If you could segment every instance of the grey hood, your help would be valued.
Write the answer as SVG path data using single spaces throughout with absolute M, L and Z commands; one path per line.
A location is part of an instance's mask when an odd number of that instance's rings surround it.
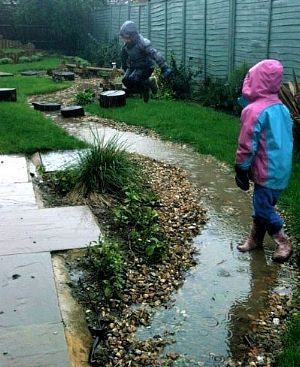
M 138 39 L 139 33 L 136 24 L 132 21 L 126 21 L 121 27 L 119 33 L 121 37 L 128 37 L 134 41 Z

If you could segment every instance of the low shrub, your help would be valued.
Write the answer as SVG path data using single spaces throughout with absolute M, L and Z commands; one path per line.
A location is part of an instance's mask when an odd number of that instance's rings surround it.
M 112 62 L 115 62 L 118 68 L 121 67 L 121 47 L 117 38 L 110 42 L 105 43 L 97 41 L 90 33 L 88 36 L 86 47 L 84 52 L 85 56 L 89 60 L 93 63 L 101 67 L 107 67 L 112 68 Z
M 88 256 L 88 263 L 89 267 L 93 270 L 97 277 L 102 283 L 103 287 L 103 292 L 105 297 L 109 298 L 113 296 L 115 297 L 119 295 L 124 283 L 124 263 L 123 252 L 118 242 L 106 238 L 100 241 L 95 245 L 92 243 L 93 246 L 88 246 L 87 252 Z
M 32 61 L 30 57 L 24 56 L 22 56 L 18 58 L 18 63 L 28 63 Z
M 121 227 L 123 236 L 129 243 L 130 249 L 140 254 L 145 254 L 153 260 L 160 259 L 166 254 L 167 248 L 167 243 L 160 229 L 158 212 L 155 208 L 158 204 L 156 196 L 152 193 L 148 191 L 140 191 L 137 187 L 129 186 L 124 190 L 125 196 L 122 204 L 118 206 L 114 209 L 114 217 L 117 224 Z
M 192 90 L 193 78 L 200 72 L 193 72 L 188 68 L 183 65 L 178 66 L 177 62 L 175 58 L 174 54 L 171 54 L 170 61 L 170 67 L 172 71 L 171 75 L 166 79 L 164 79 L 160 71 L 156 70 L 156 74 L 160 91 L 160 96 L 169 99 L 169 98 L 180 99 L 189 99 L 192 94 Z
M 0 58 L 0 64 L 11 64 L 13 63 L 13 59 L 11 58 L 6 57 L 4 58 Z
M 81 105 L 85 105 L 93 102 L 94 100 L 94 92 L 90 90 L 86 90 L 78 93 L 77 94 L 75 99 L 77 104 Z

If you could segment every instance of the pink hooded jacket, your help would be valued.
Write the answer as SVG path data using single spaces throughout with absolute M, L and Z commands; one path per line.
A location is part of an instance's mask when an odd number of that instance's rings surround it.
M 241 126 L 236 155 L 236 164 L 241 169 L 251 171 L 251 179 L 257 184 L 273 189 L 282 190 L 287 186 L 291 171 L 292 161 L 293 139 L 292 130 L 293 124 L 289 111 L 282 103 L 278 96 L 278 93 L 282 82 L 283 68 L 282 64 L 276 60 L 267 59 L 260 62 L 250 69 L 244 80 L 242 92 L 243 96 L 249 103 L 242 111 L 241 120 Z

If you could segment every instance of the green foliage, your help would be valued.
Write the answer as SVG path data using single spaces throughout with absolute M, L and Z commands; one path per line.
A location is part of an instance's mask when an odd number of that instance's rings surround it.
M 31 62 L 36 62 L 41 60 L 43 56 L 43 55 L 38 53 L 31 56 Z
M 300 314 L 297 314 L 290 319 L 288 325 L 288 331 L 284 337 L 283 342 L 284 349 L 282 353 L 278 356 L 276 366 L 279 367 L 296 367 L 300 365 Z
M 91 34 L 88 34 L 86 46 L 84 52 L 85 57 L 89 59 L 92 63 L 101 67 L 112 67 L 112 62 L 116 63 L 117 67 L 121 67 L 121 47 L 119 43 L 118 38 L 110 42 L 105 43 L 97 41 Z
M 282 85 L 280 91 L 279 96 L 284 104 L 288 107 L 290 111 L 293 118 L 294 124 L 294 136 L 295 140 L 299 145 L 300 141 L 300 86 L 297 79 L 294 69 L 293 71 L 293 82 L 290 82 L 286 85 Z
M 137 187 L 129 186 L 124 189 L 125 196 L 123 203 L 114 209 L 114 215 L 116 223 L 121 226 L 124 237 L 129 241 L 131 249 L 137 252 L 141 252 L 154 259 L 159 259 L 167 252 L 167 243 L 160 229 L 159 222 L 159 217 L 155 208 L 158 204 L 156 196 L 152 193 L 148 191 L 140 191 Z
M 192 84 L 193 78 L 199 73 L 194 73 L 188 68 L 183 65 L 178 66 L 177 62 L 173 53 L 172 52 L 170 59 L 170 66 L 172 73 L 168 79 L 164 79 L 160 72 L 157 73 L 159 86 L 161 95 L 166 97 L 168 99 L 171 97 L 175 99 L 187 99 L 191 97 L 192 91 Z
M 94 271 L 99 280 L 102 281 L 104 293 L 105 297 L 109 298 L 113 296 L 118 296 L 121 290 L 124 283 L 124 265 L 123 252 L 120 245 L 115 241 L 106 238 L 102 240 L 99 240 L 99 244 L 88 247 L 88 255 L 89 265 Z
M 83 196 L 86 196 L 92 192 L 104 193 L 107 192 L 112 194 L 119 195 L 122 193 L 122 188 L 135 180 L 138 181 L 139 174 L 137 165 L 131 160 L 128 154 L 125 150 L 123 144 L 119 142 L 117 135 L 105 142 L 103 137 L 101 138 L 94 134 L 94 144 L 90 150 L 85 154 L 81 156 L 77 172 L 77 180 L 75 190 Z
M 15 11 L 13 20 L 15 24 L 32 25 L 44 25 L 47 32 L 49 43 L 70 54 L 78 54 L 84 49 L 88 32 L 90 31 L 91 25 L 91 14 L 94 7 L 102 3 L 102 0 L 42 0 L 19 0 Z M 23 40 L 24 34 L 19 33 L 18 39 Z
M 104 141 L 104 137 L 101 138 L 94 134 L 94 145 L 84 153 L 80 154 L 79 163 L 53 176 L 56 188 L 60 193 L 65 194 L 72 191 L 83 197 L 87 197 L 90 193 L 109 193 L 118 196 L 123 195 L 122 189 L 130 183 L 138 183 L 140 179 L 140 175 L 138 167 L 126 152 L 122 143 L 119 143 L 118 138 L 115 136 L 106 142 Z
M 80 67 L 83 67 L 90 66 L 90 64 L 87 60 L 77 56 L 63 56 L 63 58 L 62 62 L 65 63 L 73 63 Z
M 32 61 L 30 57 L 25 56 L 21 56 L 20 58 L 19 56 L 18 62 L 21 63 L 28 63 Z
M 89 90 L 84 90 L 86 91 L 82 91 L 78 93 L 77 92 L 76 99 L 76 103 L 80 105 L 85 105 L 93 102 L 94 100 L 94 92 Z
M 1 58 L 0 60 L 0 64 L 11 64 L 13 63 L 13 59 L 6 57 L 5 58 Z
M 240 112 L 240 108 L 237 103 L 237 98 L 241 96 L 242 92 L 242 87 L 244 79 L 249 69 L 248 65 L 244 63 L 235 69 L 230 75 L 227 82 L 223 80 L 219 79 L 215 79 L 208 77 L 203 81 L 201 81 L 194 95 L 195 100 L 199 101 L 202 105 L 214 108 L 220 110 L 232 113 L 239 114 Z

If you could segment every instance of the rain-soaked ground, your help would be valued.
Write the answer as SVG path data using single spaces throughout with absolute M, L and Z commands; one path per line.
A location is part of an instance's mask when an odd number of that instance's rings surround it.
M 274 264 L 271 260 L 273 245 L 270 239 L 266 239 L 265 250 L 254 251 L 250 254 L 240 254 L 235 247 L 249 231 L 251 219 L 251 195 L 242 191 L 235 187 L 232 171 L 224 165 L 210 157 L 200 155 L 188 148 L 130 132 L 121 132 L 89 121 L 63 120 L 54 114 L 56 121 L 70 133 L 82 139 L 92 142 L 95 131 L 107 140 L 118 133 L 119 141 L 124 141 L 128 151 L 134 152 L 179 166 L 186 170 L 196 188 L 200 191 L 199 199 L 208 210 L 209 220 L 201 232 L 194 240 L 194 245 L 200 251 L 197 256 L 198 264 L 189 271 L 184 284 L 174 295 L 171 307 L 156 309 L 151 326 L 138 328 L 137 335 L 141 339 L 156 335 L 170 334 L 176 342 L 166 348 L 166 352 L 174 352 L 186 356 L 185 360 L 176 364 L 187 366 L 223 366 L 225 361 L 232 356 L 238 357 L 241 352 L 240 345 L 245 342 L 245 335 L 252 319 L 259 319 L 259 314 L 266 306 L 269 291 L 290 293 L 295 283 L 294 275 L 287 266 Z M 63 160 L 57 158 L 57 154 L 41 157 L 50 171 L 64 164 Z

